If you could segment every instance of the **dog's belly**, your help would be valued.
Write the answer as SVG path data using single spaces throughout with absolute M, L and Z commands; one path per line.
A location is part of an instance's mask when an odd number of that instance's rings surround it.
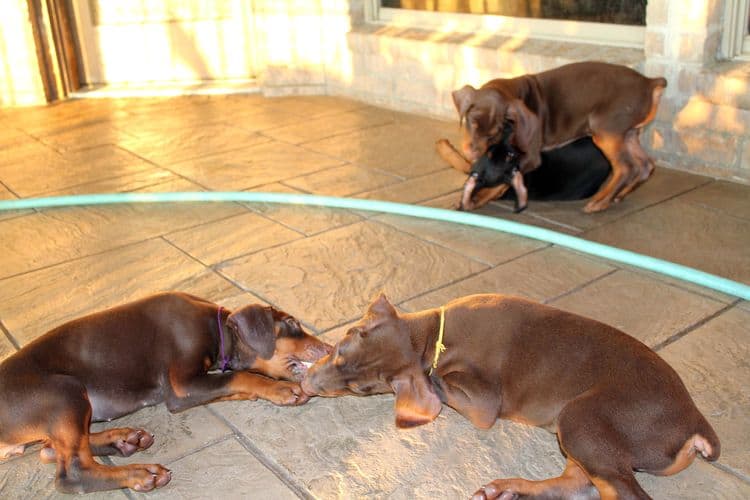
M 127 392 L 109 391 L 94 391 L 88 390 L 88 396 L 92 409 L 92 421 L 108 421 L 134 412 L 142 408 L 157 404 L 163 401 L 163 397 L 154 393 L 142 395 Z

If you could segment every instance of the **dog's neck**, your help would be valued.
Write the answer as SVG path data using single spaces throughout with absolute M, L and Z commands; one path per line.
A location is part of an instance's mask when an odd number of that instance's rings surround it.
M 428 373 L 432 367 L 437 346 L 437 341 L 439 336 L 440 320 L 440 309 L 430 310 L 409 314 L 407 324 L 409 325 L 411 342 L 412 346 L 421 366 L 423 372 Z M 433 373 L 433 375 L 437 373 L 436 369 Z
M 222 308 L 219 316 L 216 322 L 216 346 L 217 352 L 216 359 L 211 368 L 213 370 L 222 370 L 222 360 L 226 359 L 227 363 L 224 370 L 233 370 L 237 364 L 236 354 L 234 349 L 237 342 L 235 338 L 235 333 L 234 329 L 228 327 L 227 320 L 232 311 Z

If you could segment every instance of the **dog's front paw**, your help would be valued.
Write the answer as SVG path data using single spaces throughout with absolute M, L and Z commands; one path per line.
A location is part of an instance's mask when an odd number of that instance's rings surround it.
M 146 492 L 164 486 L 170 482 L 171 478 L 171 471 L 158 464 L 148 464 L 144 465 L 135 465 L 127 466 L 129 470 L 127 487 L 139 492 Z
M 269 392 L 267 399 L 276 405 L 285 406 L 291 406 L 304 404 L 309 400 L 309 396 L 303 391 L 299 383 L 280 381 L 273 385 Z
M 594 213 L 602 211 L 606 209 L 610 206 L 610 200 L 591 200 L 585 205 L 584 210 L 585 213 Z

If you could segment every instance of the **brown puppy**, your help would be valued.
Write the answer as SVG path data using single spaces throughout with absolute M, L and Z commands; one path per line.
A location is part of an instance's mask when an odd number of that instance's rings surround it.
M 521 153 L 518 177 L 513 183 L 523 183 L 522 175 L 541 165 L 541 151 L 553 149 L 585 136 L 590 136 L 612 166 L 612 175 L 585 207 L 586 213 L 605 210 L 613 201 L 618 202 L 650 177 L 655 165 L 639 143 L 640 130 L 654 119 L 662 93 L 668 82 L 663 78 L 647 78 L 628 67 L 598 62 L 581 62 L 567 65 L 541 73 L 509 79 L 491 80 L 478 89 L 467 85 L 451 94 L 465 132 L 462 147 L 465 158 L 451 151 L 446 140 L 437 141 L 438 153 L 455 168 L 468 173 L 472 164 L 485 154 L 489 146 L 500 141 L 505 121 L 513 122 L 514 129 L 513 144 Z M 470 210 L 502 194 L 509 186 L 501 185 L 484 190 L 475 196 L 477 200 L 462 208 Z
M 309 400 L 297 384 L 307 371 L 307 365 L 331 351 L 330 347 L 304 331 L 297 320 L 282 311 L 260 305 L 248 305 L 234 312 L 189 294 L 172 292 L 159 294 L 77 319 L 55 328 L 6 359 L 0 366 L 0 458 L 22 453 L 28 443 L 42 441 L 41 460 L 56 463 L 56 488 L 62 492 L 77 493 L 123 488 L 145 491 L 167 484 L 171 477 L 169 470 L 156 464 L 107 467 L 95 461 L 93 455 L 130 455 L 153 444 L 153 435 L 141 429 L 119 428 L 91 434 L 88 427 L 92 421 L 107 421 L 163 401 L 172 413 L 213 401 L 265 399 L 280 405 L 299 405 Z
M 351 328 L 330 354 L 311 367 L 301 386 L 306 393 L 325 396 L 395 393 L 396 424 L 403 428 L 429 423 L 440 413 L 442 402 L 452 407 L 478 427 L 490 428 L 498 417 L 543 427 L 557 434 L 561 448 L 569 461 L 561 477 L 540 481 L 505 479 L 494 481 L 476 492 L 476 497 L 509 500 L 518 496 L 538 498 L 649 498 L 633 476 L 634 469 L 658 475 L 671 475 L 687 467 L 698 454 L 715 461 L 720 453 L 720 442 L 710 425 L 696 407 L 677 373 L 646 345 L 618 330 L 593 320 L 522 299 L 498 295 L 473 295 L 452 301 L 443 308 L 400 315 L 382 294 L 371 305 L 360 322 Z

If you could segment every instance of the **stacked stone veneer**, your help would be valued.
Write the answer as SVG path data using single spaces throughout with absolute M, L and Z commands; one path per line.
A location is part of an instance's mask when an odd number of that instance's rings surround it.
M 746 182 L 750 181 L 750 63 L 728 62 L 717 62 L 717 53 L 721 39 L 725 2 L 718 0 L 680 1 L 674 0 L 651 0 L 648 5 L 644 57 L 646 74 L 663 74 L 670 81 L 655 122 L 647 131 L 643 141 L 655 157 L 675 167 Z

